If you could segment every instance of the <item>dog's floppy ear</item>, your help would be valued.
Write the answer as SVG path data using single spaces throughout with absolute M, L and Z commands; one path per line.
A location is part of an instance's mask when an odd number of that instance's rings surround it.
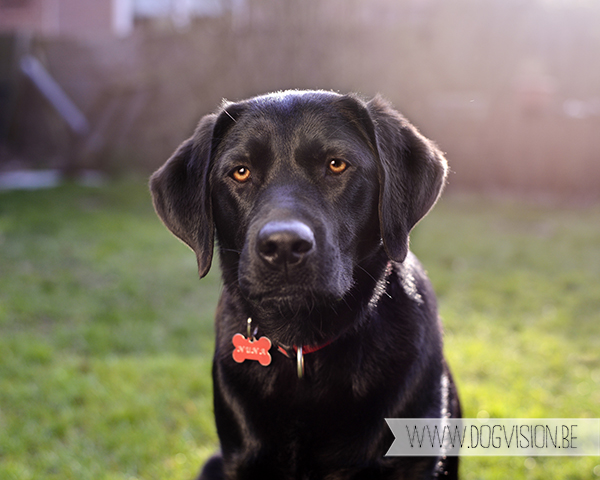
M 196 253 L 200 277 L 207 274 L 211 266 L 214 241 L 214 230 L 209 186 L 208 179 L 213 133 L 217 115 L 211 114 L 202 118 L 193 136 L 182 143 L 164 165 L 153 174 L 150 180 L 150 187 L 156 212 L 170 231 L 188 245 Z
M 244 104 L 234 104 L 224 101 L 218 113 L 204 116 L 200 121 L 193 136 L 182 143 L 164 165 L 153 174 L 150 180 L 150 187 L 156 212 L 163 222 L 173 233 L 190 247 L 196 254 L 200 278 L 208 273 L 212 261 L 214 242 L 214 228 L 209 177 L 214 153 L 227 131 L 245 109 Z
M 211 191 L 209 181 L 213 155 L 227 131 L 245 110 L 244 104 L 234 104 L 224 101 L 218 113 L 204 116 L 200 121 L 193 136 L 182 143 L 164 165 L 153 174 L 150 180 L 150 187 L 156 212 L 163 222 L 175 235 L 188 245 L 196 254 L 200 278 L 208 273 L 212 261 L 214 242 L 214 225 L 212 212 Z
M 381 233 L 386 252 L 391 259 L 400 262 L 405 259 L 409 248 L 409 233 L 416 224 L 434 205 L 441 192 L 447 173 L 447 164 L 443 155 L 432 142 L 419 133 L 416 128 L 378 95 L 366 105 L 373 122 L 379 159 L 380 194 L 379 199 L 379 214 Z

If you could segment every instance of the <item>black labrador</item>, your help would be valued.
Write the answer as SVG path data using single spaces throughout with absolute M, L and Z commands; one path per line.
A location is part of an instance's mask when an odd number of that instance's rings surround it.
M 322 91 L 285 91 L 234 103 L 224 103 L 216 113 L 202 118 L 195 132 L 151 178 L 151 189 L 157 213 L 169 229 L 195 251 L 201 278 L 210 270 L 216 232 L 224 285 L 216 315 L 216 346 L 213 369 L 215 418 L 222 452 L 210 459 L 199 476 L 203 479 L 385 479 L 457 478 L 458 458 L 408 457 L 384 456 L 394 438 L 384 419 L 460 417 L 459 400 L 442 352 L 442 336 L 434 293 L 424 270 L 409 249 L 409 232 L 436 202 L 446 178 L 447 164 L 439 150 L 379 96 L 368 102 L 354 96 Z

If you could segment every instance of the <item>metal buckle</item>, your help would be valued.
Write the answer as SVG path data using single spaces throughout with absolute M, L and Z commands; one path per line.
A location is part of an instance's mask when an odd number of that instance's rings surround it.
M 303 355 L 302 346 L 298 346 L 297 349 L 297 370 L 298 378 L 301 379 L 303 378 L 305 369 L 304 368 L 304 359 Z

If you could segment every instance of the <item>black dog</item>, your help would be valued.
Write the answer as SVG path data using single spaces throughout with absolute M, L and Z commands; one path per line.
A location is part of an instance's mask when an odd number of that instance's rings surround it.
M 154 174 L 150 182 L 156 210 L 168 228 L 195 251 L 201 278 L 210 268 L 216 231 L 224 284 L 216 316 L 216 347 L 213 370 L 215 415 L 222 453 L 209 460 L 200 477 L 205 479 L 374 479 L 457 478 L 458 458 L 384 457 L 394 438 L 384 419 L 460 417 L 458 398 L 442 352 L 442 339 L 434 292 L 418 260 L 408 251 L 409 232 L 435 203 L 446 179 L 446 161 L 436 147 L 378 96 L 367 103 L 356 97 L 321 91 L 288 91 L 223 105 L 217 113 L 203 117 L 194 135 L 182 144 L 164 166 Z

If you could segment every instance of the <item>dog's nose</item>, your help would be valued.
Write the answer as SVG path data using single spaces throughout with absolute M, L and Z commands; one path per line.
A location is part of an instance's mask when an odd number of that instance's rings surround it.
M 315 247 L 315 239 L 312 229 L 302 222 L 295 220 L 288 221 L 273 221 L 264 225 L 258 233 L 257 244 L 258 253 L 265 262 L 276 267 L 280 267 L 287 265 L 288 267 L 300 264 L 307 255 L 314 251 Z

